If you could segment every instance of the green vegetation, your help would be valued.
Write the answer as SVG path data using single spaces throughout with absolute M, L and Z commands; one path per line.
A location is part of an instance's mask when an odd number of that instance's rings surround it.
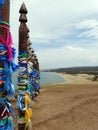
M 83 66 L 85 67 L 75 67 L 63 68 L 53 69 L 49 70 L 45 70 L 45 71 L 52 72 L 56 72 L 60 73 L 60 72 L 68 74 L 87 74 L 94 75 L 98 75 L 98 66 L 92 66 L 94 67 L 90 66 L 85 66 L 87 67 Z

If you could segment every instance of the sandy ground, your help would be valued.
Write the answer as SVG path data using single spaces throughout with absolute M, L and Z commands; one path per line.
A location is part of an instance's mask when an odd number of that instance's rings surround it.
M 67 79 L 68 82 L 59 83 L 55 84 L 51 84 L 45 85 L 41 87 L 41 93 L 36 102 L 33 103 L 33 107 L 32 126 L 32 130 L 98 130 L 98 81 L 92 81 L 92 76 L 86 75 L 74 75 L 62 74 L 58 74 L 60 75 Z M 13 104 L 15 111 L 17 111 L 17 109 L 15 105 Z M 17 130 L 17 125 L 15 125 L 15 130 Z

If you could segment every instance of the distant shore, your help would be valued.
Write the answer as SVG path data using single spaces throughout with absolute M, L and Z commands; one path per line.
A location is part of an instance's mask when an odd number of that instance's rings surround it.
M 82 74 L 69 74 L 59 73 L 55 73 L 62 77 L 66 80 L 68 81 L 65 83 L 70 84 L 85 84 L 83 83 L 88 84 L 97 84 L 98 82 L 98 81 L 93 81 L 94 75 Z
M 37 102 L 33 103 L 32 110 L 33 108 L 32 125 L 32 130 L 98 130 L 98 81 L 92 81 L 93 76 L 89 75 L 76 75 L 62 74 L 58 74 L 69 81 L 67 82 L 58 83 L 43 85 L 41 88 L 41 93 L 39 97 L 37 98 Z M 17 109 L 14 105 L 14 109 L 17 110 Z M 17 130 L 17 125 L 15 129 L 16 130 Z

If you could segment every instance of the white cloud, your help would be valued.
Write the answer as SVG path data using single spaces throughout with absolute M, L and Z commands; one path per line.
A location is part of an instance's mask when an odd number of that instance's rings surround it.
M 90 30 L 88 30 L 79 34 L 78 37 L 85 37 L 90 38 L 94 38 L 98 39 L 98 27 L 96 27 Z
M 98 65 L 98 52 L 96 48 L 98 47 L 98 44 L 97 47 L 93 47 L 93 50 L 91 46 L 91 48 L 84 48 L 86 49 L 79 47 L 69 46 L 65 46 L 61 48 L 55 49 L 44 49 L 37 52 L 38 58 L 40 63 L 41 69 L 43 69 L 48 68 L 46 69 L 52 68 L 67 67 L 77 66 L 88 65 L 86 66 L 93 65 Z
M 23 1 L 24 1 L 27 7 L 28 11 L 28 16 L 27 14 L 28 20 L 28 26 L 30 29 L 31 40 L 33 41 L 33 39 L 35 40 L 34 41 L 41 37 L 34 37 L 35 35 L 36 34 L 44 34 L 44 37 L 42 38 L 46 38 L 45 34 L 49 35 L 52 34 L 51 36 L 54 35 L 52 32 L 52 30 L 55 34 L 55 36 L 53 37 L 58 37 L 58 36 L 62 31 L 63 33 L 65 32 L 61 29 L 64 24 L 68 25 L 70 23 L 74 23 L 72 22 L 79 18 L 77 17 L 87 16 L 91 11 L 91 15 L 93 12 L 97 12 L 98 6 L 98 1 L 96 0 L 81 0 L 83 1 L 77 0 L 32 0 L 13 0 L 11 6 L 11 24 L 13 36 L 15 41 L 17 41 L 18 37 L 17 32 L 17 30 L 19 26 L 19 12 L 18 14 L 21 5 Z M 57 32 L 55 32 L 58 27 L 59 33 Z
M 80 35 L 79 33 L 77 37 L 84 37 L 91 38 L 89 37 L 93 38 L 97 38 L 98 40 L 98 21 L 95 19 L 88 19 L 90 20 L 85 20 L 79 23 L 78 22 L 75 26 L 77 30 L 78 29 L 79 31 L 79 29 L 83 29 L 80 33 Z
M 85 48 L 81 47 L 81 41 L 78 41 L 79 45 L 77 48 L 77 46 L 73 46 L 72 43 L 74 43 L 74 38 L 76 38 L 76 35 L 72 36 L 71 31 L 71 30 L 75 33 L 80 29 L 85 29 L 83 32 L 79 33 L 77 37 L 83 37 L 88 38 L 92 37 L 94 38 L 98 38 L 98 24 L 97 20 L 93 17 L 98 11 L 98 0 L 47 0 L 13 0 L 11 4 L 11 19 L 10 17 L 11 25 L 11 30 L 15 44 L 14 45 L 17 50 L 18 50 L 18 37 L 19 19 L 20 13 L 19 15 L 19 10 L 22 3 L 24 1 L 28 10 L 28 15 L 27 13 L 28 20 L 27 24 L 29 29 L 30 29 L 30 37 L 31 41 L 37 43 L 41 43 L 41 49 L 46 44 L 51 44 L 51 49 L 49 48 L 42 49 L 36 50 L 40 63 L 41 68 L 52 68 L 72 66 L 85 65 L 94 65 L 98 64 L 97 60 L 98 58 L 98 54 L 96 48 L 97 47 L 98 49 L 98 46 L 91 48 Z M 57 48 L 56 45 L 54 49 L 52 48 L 52 44 L 51 40 L 54 40 L 54 42 L 58 41 L 60 43 L 64 42 L 64 36 L 68 37 L 67 36 L 67 35 L 71 35 L 73 39 L 69 39 L 68 43 L 66 43 L 66 46 Z M 90 19 L 88 18 L 90 15 Z
M 88 19 L 81 22 L 76 24 L 76 28 L 79 29 L 83 29 L 84 28 L 88 29 L 89 28 L 93 28 L 97 26 L 98 26 L 98 21 L 95 19 L 90 19 L 88 20 Z

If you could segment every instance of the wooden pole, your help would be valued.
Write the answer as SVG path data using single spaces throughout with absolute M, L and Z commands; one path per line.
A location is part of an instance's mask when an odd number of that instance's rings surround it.
M 28 32 L 29 32 L 28 28 L 26 24 L 27 20 L 26 13 L 27 15 L 27 10 L 25 4 L 23 3 L 19 11 L 20 15 L 19 22 L 20 20 L 19 35 L 19 62 L 20 70 L 18 74 L 18 93 L 19 91 L 18 100 L 18 105 L 19 103 L 18 112 L 18 117 L 19 115 L 18 124 L 18 130 L 27 130 L 29 129 L 28 125 L 29 126 L 31 114 L 32 112 L 31 113 L 30 102 L 30 95 L 29 97 L 30 92 L 30 88 L 28 87 L 29 85 L 29 79 L 27 71 L 27 63 L 29 55 L 28 53 L 27 46 Z M 26 101 L 26 98 L 28 98 L 29 102 Z
M 9 96 L 11 96 L 10 89 L 12 93 L 12 89 L 13 89 L 11 85 L 12 84 L 11 82 L 12 68 L 11 64 L 12 60 L 12 46 L 11 48 L 12 41 L 11 36 L 9 23 L 10 13 L 10 0 L 1 0 L 0 3 L 0 108 L 1 106 L 1 102 L 4 102 L 5 106 L 2 106 L 2 108 L 5 107 L 5 108 L 2 113 L 3 115 L 2 119 L 1 117 L 1 113 L 0 116 L 0 128 L 3 129 L 8 129 L 12 130 L 14 129 L 12 125 L 11 127 L 11 123 L 9 127 L 7 121 L 8 122 L 11 121 L 10 118 L 10 111 L 12 108 L 11 109 L 11 104 L 9 100 L 8 99 Z M 6 122 L 2 127 L 1 123 L 2 125 L 1 120 L 3 123 L 4 119 L 6 119 Z M 0 110 L 1 112 L 1 107 Z M 10 103 L 10 107 L 9 105 Z
M 25 4 L 23 3 L 19 11 L 20 15 L 19 22 L 20 20 L 19 34 L 19 52 L 25 52 L 26 51 L 27 53 L 27 39 L 28 29 L 26 24 L 27 20 L 26 13 L 27 15 L 27 10 Z

